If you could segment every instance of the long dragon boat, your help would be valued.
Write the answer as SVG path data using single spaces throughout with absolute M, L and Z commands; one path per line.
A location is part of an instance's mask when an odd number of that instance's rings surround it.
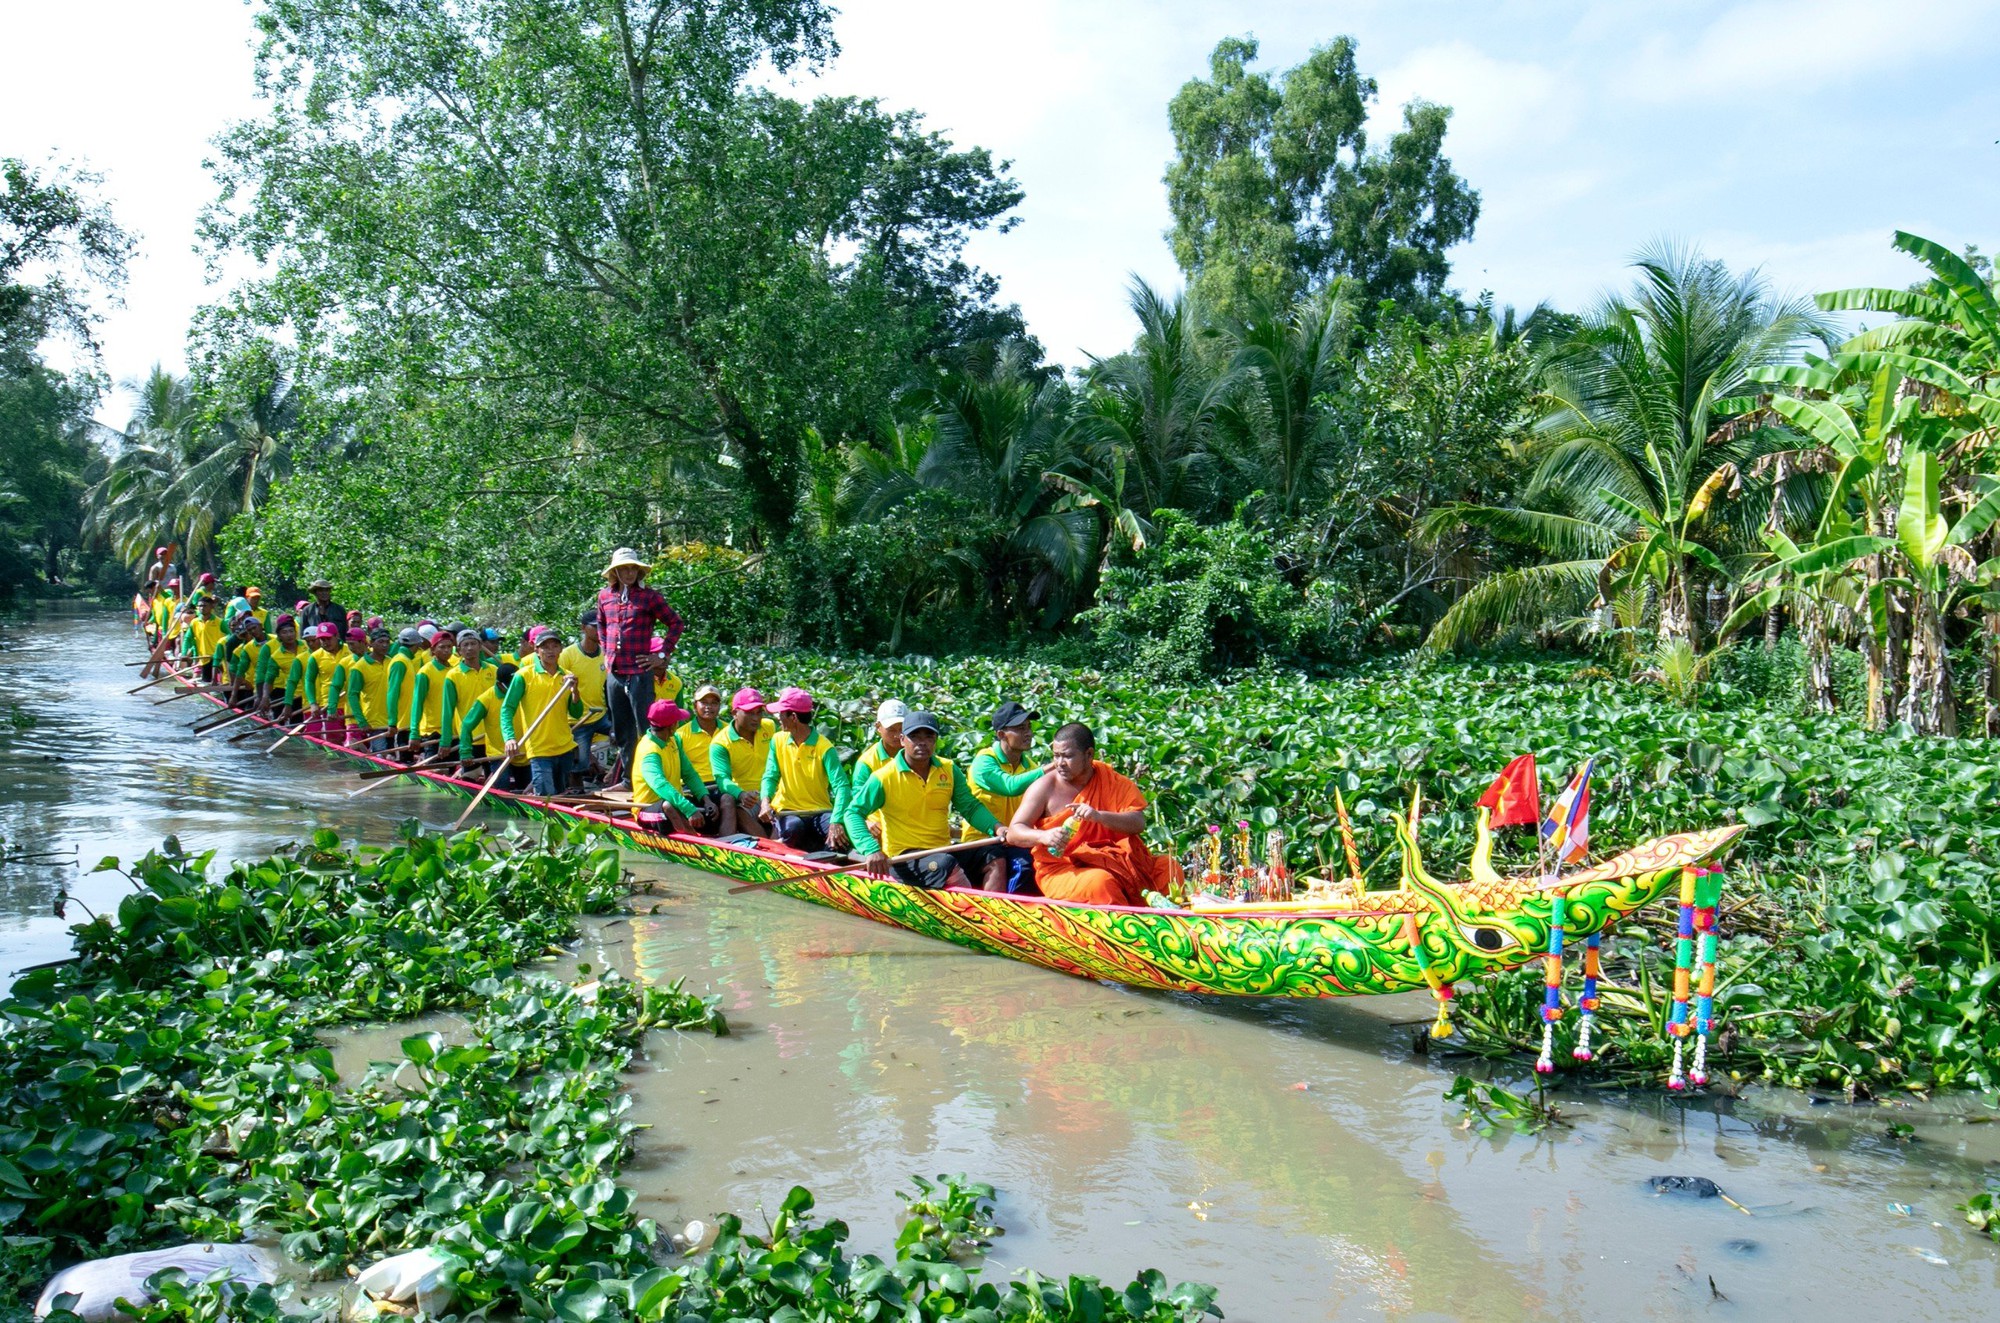
M 656 833 L 600 809 L 495 790 L 486 797 L 512 813 L 564 822 L 586 822 L 613 832 L 632 848 L 684 865 L 988 954 L 1007 956 L 1060 972 L 1139 988 L 1243 996 L 1319 998 L 1429 990 L 1519 966 L 1544 956 L 1557 923 L 1572 941 L 1586 940 L 1674 890 L 1685 874 L 1720 853 L 1743 829 L 1740 824 L 1656 838 L 1561 878 L 1555 889 L 1534 876 L 1503 876 L 1493 869 L 1484 817 L 1466 881 L 1440 882 L 1426 870 L 1412 822 L 1398 825 L 1402 853 L 1401 886 L 1334 897 L 1186 909 L 1104 906 L 970 889 L 925 890 L 869 876 L 858 865 L 831 867 L 773 841 L 744 844 L 689 835 Z M 302 732 L 291 738 L 377 769 L 405 769 L 408 764 Z M 470 797 L 482 784 L 435 770 L 408 770 L 406 775 L 441 790 Z M 244 717 L 280 732 L 290 729 L 261 715 Z M 176 681 L 194 687 L 186 671 L 176 669 Z M 219 708 L 227 704 L 213 693 L 201 696 Z

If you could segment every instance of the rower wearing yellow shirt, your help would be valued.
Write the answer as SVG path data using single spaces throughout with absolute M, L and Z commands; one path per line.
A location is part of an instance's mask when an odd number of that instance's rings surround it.
M 493 670 L 493 686 L 478 693 L 467 703 L 460 718 L 459 754 L 462 764 L 483 758 L 501 756 L 507 742 L 500 725 L 500 714 L 504 699 L 518 670 L 513 662 L 502 662 Z M 509 761 L 499 788 L 511 791 L 527 789 L 529 773 L 528 761 L 524 754 L 516 754 Z
M 442 728 L 444 688 L 452 665 L 456 637 L 448 630 L 436 629 L 431 638 L 429 649 L 413 673 L 404 724 L 407 742 L 413 745 L 428 739 L 437 739 Z
M 732 720 L 711 737 L 709 759 L 711 780 L 721 798 L 722 835 L 767 835 L 761 820 L 761 783 L 776 725 L 766 714 L 765 700 L 758 690 L 746 686 L 732 697 Z
M 888 763 L 856 784 L 845 809 L 856 852 L 864 854 L 871 877 L 893 877 L 924 890 L 968 886 L 968 876 L 982 876 L 992 846 L 979 846 L 956 854 L 943 852 L 951 843 L 950 815 L 956 810 L 978 832 L 1005 842 L 1010 831 L 975 798 L 962 771 L 952 762 L 935 757 L 939 723 L 929 712 L 912 711 L 905 718 L 900 752 Z M 883 825 L 879 841 L 863 819 L 877 813 Z M 896 863 L 894 856 L 935 851 Z
M 579 616 L 580 632 L 578 641 L 563 648 L 559 660 L 561 667 L 576 678 L 576 693 L 584 708 L 584 719 L 573 728 L 579 744 L 577 772 L 585 776 L 595 773 L 594 742 L 599 735 L 611 737 L 612 725 L 606 703 L 607 662 L 598 633 L 598 611 L 592 607 Z
M 298 700 L 302 671 L 301 656 L 294 617 L 286 613 L 275 617 L 273 638 L 259 645 L 255 669 L 255 686 L 259 710 L 269 713 L 275 699 L 288 716 Z
M 887 699 L 879 705 L 875 723 L 877 739 L 859 755 L 852 779 L 857 786 L 865 775 L 871 775 L 893 759 L 901 750 L 903 742 L 903 723 L 908 713 L 908 707 L 899 700 Z M 879 835 L 882 829 L 879 817 L 871 817 L 867 824 L 871 832 Z
M 465 738 L 465 717 L 475 701 L 493 690 L 498 682 L 497 667 L 485 660 L 478 631 L 466 625 L 455 634 L 456 660 L 444 675 L 439 713 L 440 749 L 447 742 L 456 741 L 463 745 Z M 491 747 L 497 750 L 503 741 L 498 737 L 498 697 L 491 705 Z M 482 726 L 480 742 L 484 745 L 486 730 Z
M 646 732 L 636 744 L 631 796 L 638 822 L 650 830 L 683 834 L 707 832 L 716 822 L 708 803 L 709 791 L 675 729 L 692 715 L 669 700 L 657 700 L 648 707 Z
M 223 637 L 223 624 L 219 617 L 216 599 L 210 594 L 199 594 L 196 599 L 196 614 L 182 633 L 182 656 L 198 663 L 200 679 L 205 683 L 214 683 L 213 657 Z
M 502 701 L 501 728 L 509 757 L 524 753 L 529 760 L 530 782 L 534 794 L 547 799 L 557 793 L 573 763 L 576 744 L 570 724 L 583 716 L 583 705 L 574 695 L 575 678 L 561 668 L 559 661 L 564 642 L 559 630 L 546 626 L 529 632 L 535 656 L 515 674 Z
M 388 691 L 391 639 L 387 628 L 377 628 L 367 635 L 367 655 L 349 659 L 346 665 L 345 709 L 349 724 L 347 743 L 374 752 L 383 752 L 387 746 L 391 725 Z
M 848 772 L 832 740 L 812 727 L 815 705 L 810 695 L 798 687 L 787 687 L 774 705 L 780 729 L 773 739 L 761 786 L 763 819 L 786 844 L 808 851 L 845 848 L 849 834 L 844 819 L 849 789 Z

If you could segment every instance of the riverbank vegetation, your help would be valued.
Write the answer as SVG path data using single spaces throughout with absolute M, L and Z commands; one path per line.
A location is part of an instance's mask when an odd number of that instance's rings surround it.
M 185 854 L 174 840 L 123 872 L 133 887 L 115 914 L 91 915 L 74 928 L 76 959 L 25 973 L 0 1007 L 0 1313 L 10 1317 L 57 1264 L 189 1239 L 269 1238 L 317 1280 L 243 1295 L 183 1282 L 146 1319 L 328 1317 L 340 1269 L 422 1246 L 450 1255 L 451 1313 L 491 1310 L 525 1318 L 674 1320 L 780 1316 L 786 1307 L 857 1320 L 887 1308 L 911 1318 L 1192 1321 L 1208 1311 L 1213 1292 L 1144 1274 L 1122 1290 L 1084 1279 L 985 1284 L 963 1258 L 990 1229 L 993 1191 L 958 1178 L 916 1182 L 909 1222 L 890 1259 L 848 1255 L 844 1225 L 813 1219 L 811 1195 L 795 1188 L 763 1235 L 725 1215 L 714 1244 L 669 1266 L 658 1232 L 616 1180 L 636 1135 L 617 1079 L 652 1029 L 726 1032 L 714 1000 L 605 975 L 572 985 L 526 968 L 573 936 L 578 913 L 608 911 L 626 891 L 617 853 L 581 831 L 534 840 L 428 836 L 410 828 L 396 846 L 349 855 L 332 834 L 215 877 L 210 856 Z M 359 1079 L 341 1079 L 322 1034 L 339 1025 L 398 1021 L 448 1011 Z

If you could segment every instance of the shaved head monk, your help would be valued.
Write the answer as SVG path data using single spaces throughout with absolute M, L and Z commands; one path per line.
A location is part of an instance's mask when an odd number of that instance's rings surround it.
M 1142 841 L 1147 800 L 1132 781 L 1097 759 L 1094 732 L 1079 722 L 1060 727 L 1051 743 L 1051 770 L 1027 789 L 1010 826 L 1009 841 L 1030 845 L 1037 886 L 1046 897 L 1090 904 L 1143 906 L 1145 889 L 1166 890 L 1178 865 L 1172 860 L 1153 856 Z

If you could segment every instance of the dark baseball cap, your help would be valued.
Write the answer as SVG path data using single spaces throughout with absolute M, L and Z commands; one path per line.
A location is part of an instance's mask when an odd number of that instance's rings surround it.
M 991 715 L 990 722 L 995 731 L 1009 729 L 1039 719 L 1041 714 L 1036 711 L 1030 711 L 1017 702 L 1010 700 L 1001 703 Z
M 919 731 L 927 730 L 935 734 L 940 732 L 940 726 L 935 716 L 928 711 L 913 710 L 908 712 L 903 721 L 903 731 L 906 736 Z

